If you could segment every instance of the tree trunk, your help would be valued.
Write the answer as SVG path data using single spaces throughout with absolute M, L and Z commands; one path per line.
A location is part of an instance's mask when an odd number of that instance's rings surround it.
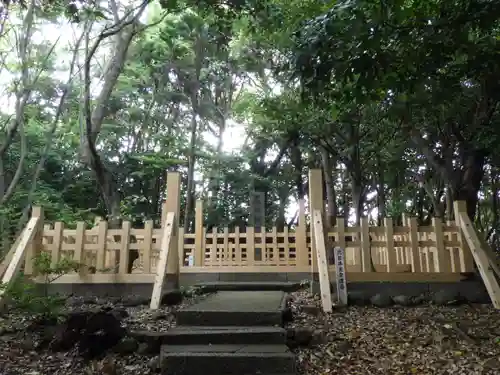
M 187 234 L 190 228 L 191 217 L 191 213 L 193 205 L 194 197 L 194 173 L 196 158 L 195 152 L 196 150 L 197 123 L 196 115 L 195 111 L 193 111 L 191 122 L 191 128 L 190 143 L 188 159 L 188 175 L 187 179 L 186 200 L 184 215 L 184 232 Z
M 334 227 L 336 224 L 337 211 L 337 207 L 335 187 L 335 182 L 333 178 L 334 173 L 333 170 L 333 165 L 331 157 L 326 149 L 323 146 L 321 149 L 321 157 L 323 168 L 323 172 L 326 190 L 327 206 L 326 215 L 326 219 L 327 227 Z
M 452 186 L 453 201 L 461 200 L 466 201 L 467 213 L 471 220 L 474 220 L 476 214 L 478 201 L 478 195 L 484 175 L 484 168 L 486 160 L 486 154 L 484 151 L 474 150 L 463 150 L 462 155 L 463 164 L 459 179 L 456 180 Z

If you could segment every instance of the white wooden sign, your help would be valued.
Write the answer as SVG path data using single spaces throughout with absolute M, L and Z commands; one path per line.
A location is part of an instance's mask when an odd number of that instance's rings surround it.
M 335 247 L 334 252 L 336 271 L 336 281 L 337 289 L 338 305 L 347 305 L 348 300 L 347 293 L 347 288 L 345 268 L 345 250 L 340 247 Z

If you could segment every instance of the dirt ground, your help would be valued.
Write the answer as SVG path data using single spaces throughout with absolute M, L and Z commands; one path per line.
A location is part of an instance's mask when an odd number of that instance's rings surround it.
M 345 375 L 368 374 L 402 374 L 434 375 L 443 374 L 467 375 L 480 374 L 500 374 L 500 311 L 494 310 L 491 305 L 433 306 L 400 307 L 396 306 L 387 308 L 365 307 L 352 307 L 337 310 L 327 316 L 318 312 L 320 304 L 318 297 L 311 297 L 306 291 L 293 294 L 292 308 L 294 313 L 294 320 L 291 326 L 307 327 L 315 333 L 311 347 L 295 349 L 301 374 L 315 375 L 334 374 Z
M 332 314 L 324 315 L 319 308 L 319 298 L 310 296 L 305 290 L 291 294 L 291 308 L 295 319 L 286 327 L 297 335 L 293 350 L 297 355 L 299 373 L 311 375 L 340 374 L 344 375 L 373 374 L 413 374 L 424 375 L 453 374 L 457 375 L 500 374 L 500 313 L 488 305 L 430 306 L 377 308 L 373 307 L 352 307 L 335 310 Z M 103 360 L 83 360 L 74 349 L 61 352 L 53 352 L 40 345 L 43 340 L 41 330 L 34 325 L 32 319 L 21 314 L 12 313 L 0 317 L 0 375 L 89 375 L 93 374 L 112 375 L 144 375 L 158 373 L 158 355 L 144 353 L 138 344 L 121 353 L 109 352 Z M 155 312 L 149 311 L 147 305 L 135 306 L 126 306 L 115 301 L 74 301 L 69 308 L 85 309 L 97 307 L 119 312 L 123 317 L 120 324 L 127 330 L 165 331 L 176 324 L 172 312 L 195 301 L 197 298 L 185 298 L 180 305 L 163 307 Z

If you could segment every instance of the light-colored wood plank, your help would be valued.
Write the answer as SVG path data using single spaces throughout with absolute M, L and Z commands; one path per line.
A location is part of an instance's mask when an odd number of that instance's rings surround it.
M 143 241 L 141 245 L 143 250 L 143 273 L 147 274 L 151 272 L 151 257 L 153 229 L 154 224 L 152 219 L 145 222 L 144 228 Z
M 167 269 L 167 264 L 169 260 L 169 256 L 171 252 L 172 234 L 174 230 L 175 221 L 175 214 L 172 212 L 167 213 L 165 222 L 163 226 L 163 234 L 159 260 L 156 269 L 156 273 L 150 306 L 151 309 L 158 309 L 160 305 L 164 281 Z
M 123 274 L 127 274 L 129 265 L 130 257 L 130 251 L 129 247 L 130 239 L 130 233 L 131 225 L 130 221 L 123 221 L 122 226 L 121 233 L 120 254 L 119 273 Z
M 467 214 L 459 211 L 458 221 L 459 219 L 466 240 L 476 263 L 493 305 L 496 309 L 500 309 L 500 287 L 496 278 L 488 256 L 482 247 L 481 242 L 471 221 Z
M 368 272 L 372 271 L 371 266 L 371 250 L 369 234 L 369 223 L 367 217 L 362 217 L 360 222 L 361 232 L 360 234 L 362 246 L 361 251 L 361 263 L 363 272 Z
M 470 248 L 463 232 L 461 228 L 461 224 L 459 218 L 461 212 L 467 215 L 467 209 L 465 201 L 455 201 L 453 207 L 454 211 L 455 223 L 456 226 L 460 227 L 458 236 L 458 240 L 460 243 L 458 247 L 459 249 L 459 255 L 461 272 L 475 272 L 474 259 Z
M 25 257 L 27 247 L 34 238 L 39 226 L 40 221 L 41 217 L 32 217 L 29 221 L 23 234 L 15 250 L 12 258 L 1 280 L 2 285 L 9 285 L 19 271 L 24 257 Z M 2 302 L 2 297 L 5 291 L 4 289 L 0 289 L 0 305 Z
M 55 267 L 59 261 L 61 254 L 60 255 L 64 224 L 61 222 L 56 222 L 54 225 L 54 234 L 52 244 L 50 245 L 51 249 L 51 267 Z
M 319 210 L 313 210 L 314 230 L 314 238 L 316 246 L 317 263 L 318 267 L 320 287 L 320 290 L 323 312 L 332 312 L 332 305 L 329 274 L 328 265 L 326 253 L 325 238 L 323 227 L 323 223 L 322 212 Z
M 105 262 L 107 249 L 108 225 L 108 221 L 101 220 L 98 224 L 98 240 L 97 244 L 98 248 L 97 249 L 96 270 L 99 271 L 103 270 L 105 267 Z M 123 262 L 123 257 L 122 259 L 120 255 L 121 262 Z
M 437 272 L 451 272 L 451 260 L 448 251 L 445 247 L 444 243 L 444 239 L 443 224 L 440 218 L 432 218 L 432 222 L 434 229 L 434 233 L 436 244 L 436 254 L 434 258 L 434 270 Z
M 31 218 L 35 217 L 39 218 L 38 222 L 37 227 L 33 236 L 31 240 L 27 245 L 26 253 L 24 259 L 24 275 L 34 275 L 34 260 L 40 253 L 42 249 L 43 245 L 43 238 L 44 216 L 43 208 L 38 206 L 32 206 L 32 213 Z
M 396 255 L 394 247 L 393 228 L 393 222 L 392 218 L 385 218 L 384 221 L 386 241 L 387 272 L 393 272 L 397 264 L 396 259 Z
M 417 219 L 414 217 L 409 217 L 409 236 L 410 258 L 410 263 L 412 268 L 412 272 L 422 272 L 421 260 L 418 241 L 418 232 Z
M 305 203 L 302 198 L 299 202 L 299 210 L 298 225 L 296 229 L 295 237 L 296 255 L 296 261 L 297 265 L 302 266 L 307 266 L 309 263 L 308 257 L 309 257 L 308 251 L 307 236 L 306 220 L 305 213 Z
M 203 200 L 196 200 L 195 219 L 195 244 L 194 261 L 194 265 L 200 267 L 198 266 L 203 266 L 205 257 L 204 254 L 204 238 L 203 234 L 204 230 L 203 209 Z

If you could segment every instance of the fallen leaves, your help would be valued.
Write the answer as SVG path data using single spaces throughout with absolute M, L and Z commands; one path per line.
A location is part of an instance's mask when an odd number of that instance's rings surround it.
M 482 375 L 497 374 L 500 363 L 500 348 L 498 336 L 500 329 L 500 313 L 488 305 L 437 306 L 397 307 L 381 308 L 356 306 L 336 311 L 323 318 L 313 313 L 314 305 L 319 306 L 319 299 L 301 290 L 293 295 L 291 307 L 296 319 L 290 324 L 297 327 L 304 326 L 317 330 L 322 330 L 327 341 L 319 345 L 297 348 L 298 362 L 301 374 L 314 375 L 330 374 L 343 375 L 368 374 L 393 375 L 437 375 L 441 374 L 468 375 Z M 302 304 L 309 307 L 302 309 Z

